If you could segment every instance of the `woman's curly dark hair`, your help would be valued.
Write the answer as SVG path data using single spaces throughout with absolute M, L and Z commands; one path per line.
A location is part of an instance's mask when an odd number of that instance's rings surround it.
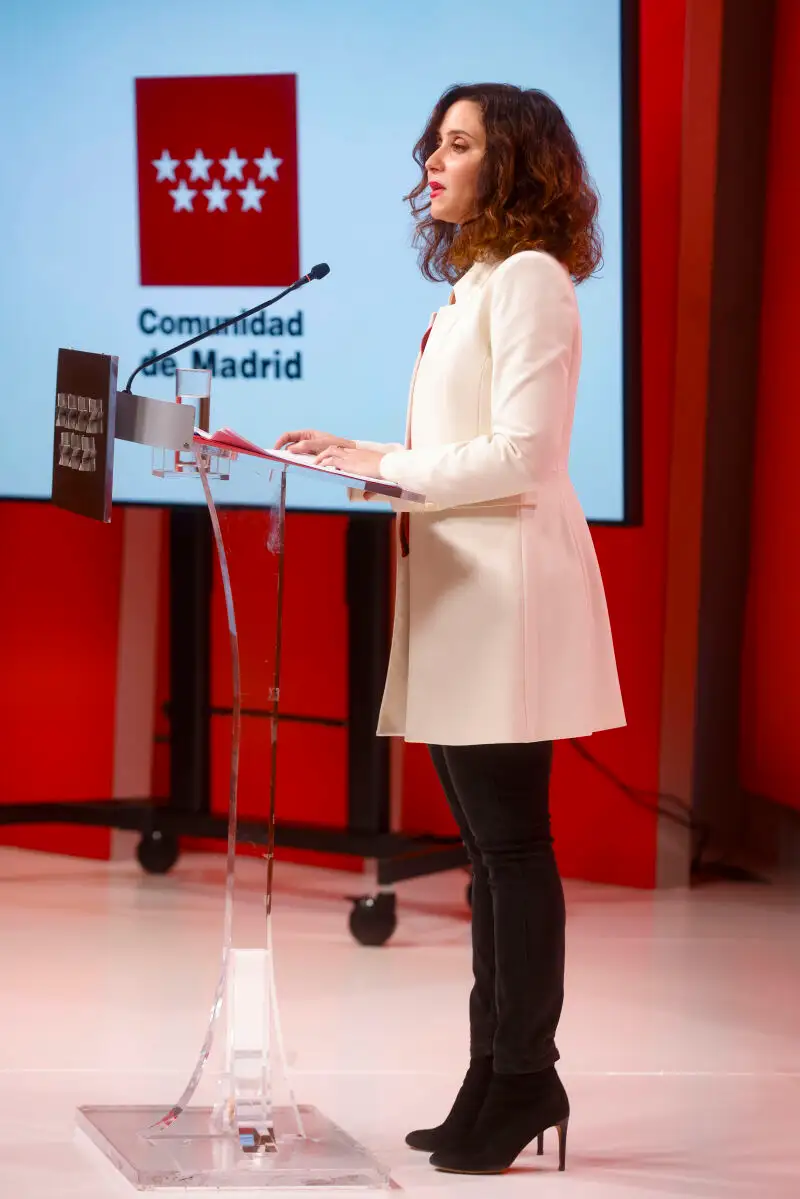
M 414 245 L 420 247 L 419 260 L 423 275 L 430 280 L 454 282 L 476 261 L 502 259 L 522 250 L 545 250 L 563 264 L 577 284 L 591 276 L 602 262 L 602 243 L 597 221 L 599 199 L 578 145 L 563 112 L 545 92 L 501 83 L 452 86 L 439 99 L 412 154 L 422 171 L 422 179 L 407 197 L 416 222 Z M 486 149 L 478 181 L 478 215 L 459 226 L 431 218 L 425 164 L 436 148 L 440 127 L 447 110 L 460 99 L 479 103 L 486 131 Z

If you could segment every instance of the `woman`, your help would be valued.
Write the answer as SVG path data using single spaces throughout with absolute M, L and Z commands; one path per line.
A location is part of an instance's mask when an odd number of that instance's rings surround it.
M 564 1168 L 569 1102 L 556 1070 L 555 1034 L 563 1003 L 565 910 L 550 832 L 548 796 L 553 741 L 625 724 L 602 582 L 587 525 L 566 470 L 581 354 L 580 325 L 573 284 L 589 278 L 601 260 L 596 197 L 571 130 L 555 102 L 539 91 L 493 84 L 452 88 L 438 103 L 413 154 L 424 175 L 410 196 L 425 277 L 456 282 L 451 301 L 432 318 L 413 375 L 405 446 L 350 441 L 315 431 L 288 432 L 277 442 L 351 474 L 385 478 L 426 497 L 426 503 L 401 516 L 395 628 L 379 733 L 426 743 L 473 864 L 473 988 L 470 999 L 470 1065 L 451 1112 L 440 1126 L 408 1134 L 410 1146 L 432 1152 L 433 1165 L 456 1172 L 501 1172 L 534 1139 L 553 1126 L 559 1131 L 560 1169 Z

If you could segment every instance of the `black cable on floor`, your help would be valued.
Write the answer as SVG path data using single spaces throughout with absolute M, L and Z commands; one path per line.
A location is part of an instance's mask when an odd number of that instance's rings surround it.
M 674 794 L 637 788 L 624 782 L 613 770 L 599 760 L 578 740 L 570 738 L 570 743 L 578 754 L 636 805 L 672 821 L 696 835 L 697 839 L 690 867 L 691 875 L 696 876 L 700 875 L 733 881 L 761 882 L 766 881 L 747 869 L 731 865 L 721 860 L 712 862 L 703 861 L 710 837 L 710 828 L 707 822 L 699 820 L 692 815 L 689 804 Z M 666 801 L 680 809 L 679 814 L 662 805 Z
M 692 858 L 690 869 L 693 875 L 703 868 L 703 858 L 710 836 L 710 830 L 707 823 L 696 819 L 691 813 L 690 806 L 686 801 L 671 793 L 656 791 L 635 787 L 621 779 L 611 768 L 597 759 L 582 742 L 576 739 L 570 739 L 570 743 L 576 752 L 635 805 L 671 821 L 695 835 L 697 839 Z M 677 813 L 664 805 L 665 801 L 680 809 Z

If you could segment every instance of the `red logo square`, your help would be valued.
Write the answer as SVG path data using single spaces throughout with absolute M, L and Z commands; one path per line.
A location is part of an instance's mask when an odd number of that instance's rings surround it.
M 299 276 L 299 232 L 296 110 L 296 75 L 278 75 L 136 79 L 139 210 L 140 281 L 144 285 L 245 286 L 285 287 Z

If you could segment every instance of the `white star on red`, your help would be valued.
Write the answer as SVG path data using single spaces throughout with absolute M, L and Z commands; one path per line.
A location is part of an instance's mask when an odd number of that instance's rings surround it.
M 252 210 L 261 212 L 261 199 L 264 194 L 264 190 L 257 187 L 253 179 L 248 179 L 245 189 L 238 189 L 238 193 L 242 200 L 242 212 Z
M 207 212 L 219 211 L 227 212 L 226 202 L 231 193 L 229 189 L 224 189 L 220 181 L 216 178 L 212 184 L 211 188 L 203 191 L 203 195 L 207 198 Z
M 180 180 L 177 189 L 170 190 L 169 194 L 173 198 L 174 204 L 173 212 L 177 212 L 182 211 L 193 212 L 192 202 L 197 192 L 189 188 L 185 180 Z
M 219 160 L 225 170 L 224 181 L 228 181 L 234 178 L 243 182 L 243 169 L 248 161 L 246 158 L 240 158 L 237 153 L 236 149 L 232 148 L 229 153 L 228 157 Z
M 171 158 L 168 150 L 164 149 L 160 158 L 156 160 L 152 160 L 152 165 L 156 167 L 157 171 L 157 183 L 166 180 L 175 182 L 175 169 L 179 164 L 179 160 Z
M 197 149 L 193 158 L 185 161 L 191 172 L 190 178 L 191 182 L 200 179 L 207 182 L 209 181 L 209 170 L 214 160 L 204 156 L 202 150 Z
M 262 181 L 268 178 L 278 183 L 278 168 L 282 165 L 283 160 L 273 156 L 271 149 L 265 148 L 263 156 L 252 161 L 259 167 L 259 180 Z

